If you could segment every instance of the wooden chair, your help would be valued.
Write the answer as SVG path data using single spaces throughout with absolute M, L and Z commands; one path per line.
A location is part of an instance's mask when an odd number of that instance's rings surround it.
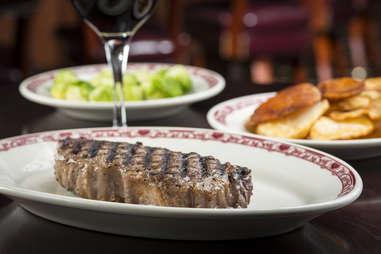
M 30 16 L 34 13 L 38 2 L 37 0 L 5 0 L 0 2 L 0 15 L 5 16 L 11 17 L 14 21 L 15 25 L 14 26 L 13 41 L 11 45 L 6 45 L 6 53 L 11 56 L 8 62 L 0 64 L 0 80 L 3 80 L 15 82 L 21 81 L 20 80 L 27 71 L 26 61 L 26 52 L 27 40 L 26 40 L 28 32 L 29 26 L 29 20 Z
M 300 64 L 303 56 L 310 45 L 311 39 L 308 27 L 308 17 L 306 9 L 292 2 L 287 4 L 279 3 L 266 3 L 258 4 L 254 1 L 239 0 L 237 1 L 231 1 L 231 22 L 226 26 L 225 31 L 222 37 L 221 50 L 223 57 L 232 60 L 248 60 L 251 62 L 250 67 L 251 78 L 254 83 L 270 83 L 275 81 L 275 75 L 273 58 L 284 59 L 293 64 L 295 71 L 292 75 L 292 79 L 300 81 L 306 78 L 305 71 Z

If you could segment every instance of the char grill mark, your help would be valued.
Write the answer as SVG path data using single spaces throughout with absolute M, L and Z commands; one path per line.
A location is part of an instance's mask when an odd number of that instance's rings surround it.
M 162 159 L 163 157 L 162 162 L 163 164 L 162 165 L 161 172 L 164 176 L 168 171 L 168 170 L 170 159 L 170 151 L 167 149 L 161 149 L 163 150 Z
M 208 158 L 206 157 L 202 157 L 198 160 L 200 160 L 199 163 L 201 167 L 200 166 L 201 170 L 201 177 L 206 177 L 208 174 L 208 164 L 207 162 Z
M 126 146 L 126 150 L 124 158 L 124 160 L 123 164 L 126 166 L 128 166 L 130 162 L 130 160 L 135 153 L 135 145 L 129 144 L 127 142 Z
M 72 144 L 72 139 L 68 137 L 66 138 L 62 141 L 62 148 L 66 148 Z
M 152 153 L 154 149 L 150 147 L 145 147 L 144 164 L 144 168 L 148 170 L 148 171 L 151 170 L 151 153 Z
M 103 144 L 103 142 L 102 141 L 98 141 L 94 140 L 90 142 L 90 146 L 88 150 L 88 156 L 91 158 L 95 157 L 97 154 L 99 150 Z
M 228 163 L 223 163 L 211 156 L 204 157 L 194 152 L 185 154 L 178 152 L 174 152 L 164 148 L 147 147 L 138 142 L 134 144 L 115 142 L 86 140 L 85 138 L 73 139 L 68 138 L 59 142 L 58 152 L 64 159 L 57 159 L 54 167 L 57 180 L 64 187 L 82 197 L 109 201 L 142 204 L 150 204 L 164 206 L 201 207 L 247 207 L 252 193 L 250 170 L 244 167 L 235 166 Z
M 242 167 L 238 166 L 237 165 L 238 169 L 237 171 L 238 175 L 243 176 L 247 176 L 250 172 L 250 170 L 246 167 Z
M 118 147 L 119 147 L 119 143 L 111 143 L 110 145 L 110 149 L 108 153 L 108 155 L 106 161 L 109 163 L 113 161 L 115 156 L 116 156 Z
M 216 167 L 220 175 L 224 175 L 226 172 L 224 164 L 223 166 L 217 159 L 216 166 Z
M 81 150 L 83 146 L 86 143 L 85 140 L 81 139 L 79 139 L 78 142 L 74 142 L 72 150 L 73 155 L 74 154 L 78 154 Z

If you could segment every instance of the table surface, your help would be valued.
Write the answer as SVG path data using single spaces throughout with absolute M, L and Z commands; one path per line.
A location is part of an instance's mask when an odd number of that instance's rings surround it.
M 364 190 L 359 199 L 349 206 L 323 215 L 313 220 L 302 228 L 286 234 L 272 237 L 234 241 L 199 242 L 195 241 L 177 241 L 146 239 L 108 234 L 79 229 L 51 222 L 33 215 L 19 207 L 5 196 L 0 195 L 0 253 L 72 253 L 80 251 L 84 253 L 115 253 L 123 251 L 132 252 L 181 253 L 224 253 L 240 251 L 275 253 L 275 252 L 290 253 L 381 253 L 381 157 L 349 162 L 360 174 L 364 183 Z M 75 128 L 108 126 L 112 123 L 89 122 L 71 119 L 52 108 L 32 103 L 21 97 L 15 84 L 0 84 L 0 93 L 2 97 L 0 104 L 0 138 L 48 130 Z M 174 126 L 210 128 L 206 120 L 206 113 L 215 104 L 230 98 L 261 92 L 275 91 L 281 89 L 283 85 L 258 86 L 246 81 L 228 79 L 226 89 L 219 95 L 211 99 L 196 104 L 171 117 L 148 121 L 130 122 L 130 126 Z

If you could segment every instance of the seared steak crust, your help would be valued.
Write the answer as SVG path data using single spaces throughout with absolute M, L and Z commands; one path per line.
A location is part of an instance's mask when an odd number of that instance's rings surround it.
M 58 142 L 57 156 L 54 167 L 57 181 L 65 188 L 84 198 L 138 204 L 146 204 L 162 206 L 216 208 L 239 207 L 246 208 L 249 203 L 252 192 L 251 172 L 248 168 L 232 165 L 228 162 L 223 164 L 212 156 L 203 157 L 196 153 L 184 153 L 171 151 L 167 149 L 144 146 L 138 142 L 134 144 L 127 143 L 91 140 L 83 138 L 75 139 L 67 138 Z

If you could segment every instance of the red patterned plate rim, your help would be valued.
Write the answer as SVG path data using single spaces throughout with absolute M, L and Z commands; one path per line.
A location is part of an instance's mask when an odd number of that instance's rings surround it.
M 220 104 L 220 107 L 216 108 L 213 112 L 213 116 L 216 121 L 223 125 L 227 125 L 227 117 L 236 111 L 240 110 L 244 108 L 257 106 L 264 102 L 269 98 L 275 95 L 275 91 L 270 93 L 258 94 L 241 97 L 229 100 L 224 102 Z
M 351 169 L 349 165 L 330 155 L 320 152 L 316 150 L 297 145 L 281 142 L 275 140 L 253 136 L 248 136 L 204 129 L 182 128 L 174 128 L 130 127 L 127 129 L 103 128 L 91 129 L 79 129 L 56 131 L 43 132 L 18 136 L 0 140 L 0 152 L 4 152 L 22 146 L 44 142 L 55 142 L 69 136 L 93 138 L 113 138 L 117 137 L 132 138 L 149 138 L 153 139 L 157 138 L 174 139 L 192 139 L 204 141 L 215 141 L 242 145 L 266 150 L 270 152 L 275 152 L 307 161 L 316 165 L 323 169 L 328 171 L 340 180 L 342 187 L 341 191 L 338 195 L 338 198 L 347 195 L 355 188 L 356 182 L 356 177 Z

